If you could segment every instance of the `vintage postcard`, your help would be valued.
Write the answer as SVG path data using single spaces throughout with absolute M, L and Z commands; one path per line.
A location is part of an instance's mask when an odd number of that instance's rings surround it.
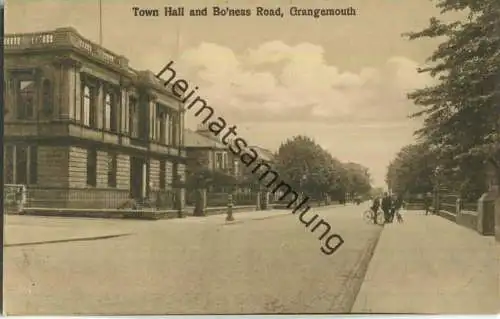
M 187 0 L 9 0 L 5 5 L 3 102 L 4 315 L 330 314 L 494 314 L 500 312 L 500 1 L 423 0 Z

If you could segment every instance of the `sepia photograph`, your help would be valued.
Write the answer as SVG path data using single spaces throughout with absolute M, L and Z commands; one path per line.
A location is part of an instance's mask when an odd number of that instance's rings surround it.
M 143 0 L 6 0 L 4 13 L 3 108 L 3 315 L 227 315 L 310 314 L 500 314 L 500 1 L 496 0 L 335 0 Z

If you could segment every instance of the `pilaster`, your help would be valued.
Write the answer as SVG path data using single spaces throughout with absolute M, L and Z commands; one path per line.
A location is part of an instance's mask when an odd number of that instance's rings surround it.
M 4 121 L 8 121 L 12 119 L 15 115 L 14 101 L 13 96 L 14 89 L 14 85 L 11 73 L 9 71 L 5 71 L 4 76 L 4 93 L 5 91 L 4 98 Z

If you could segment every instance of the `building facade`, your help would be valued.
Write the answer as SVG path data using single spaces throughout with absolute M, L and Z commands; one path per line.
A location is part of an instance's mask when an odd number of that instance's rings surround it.
M 182 208 L 184 200 L 184 190 L 175 188 L 177 180 L 181 185 L 185 177 L 186 153 L 184 149 L 184 114 L 182 103 L 149 71 L 138 71 L 131 68 L 126 58 L 116 54 L 84 38 L 74 28 L 61 28 L 53 31 L 25 34 L 7 34 L 4 38 L 5 53 L 4 140 L 4 184 L 22 184 L 28 187 L 28 203 L 33 206 L 48 206 L 90 208 L 112 208 L 131 197 L 138 199 L 146 197 L 152 189 L 175 192 L 176 208 Z
M 196 131 L 188 129 L 185 130 L 185 147 L 188 159 L 188 170 L 190 169 L 194 170 L 198 168 L 203 167 L 213 171 L 217 170 L 236 177 L 241 176 L 242 172 L 240 160 L 228 149 L 228 147 L 218 140 L 208 128 L 200 125 Z

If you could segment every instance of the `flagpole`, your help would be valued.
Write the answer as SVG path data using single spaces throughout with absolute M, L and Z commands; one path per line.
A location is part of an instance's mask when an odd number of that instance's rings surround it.
M 179 21 L 177 25 L 176 32 L 176 41 L 174 53 L 174 59 L 178 60 L 180 56 L 181 34 L 180 36 L 181 28 L 181 18 L 179 18 Z
M 99 45 L 102 45 L 102 0 L 98 0 L 99 8 Z

